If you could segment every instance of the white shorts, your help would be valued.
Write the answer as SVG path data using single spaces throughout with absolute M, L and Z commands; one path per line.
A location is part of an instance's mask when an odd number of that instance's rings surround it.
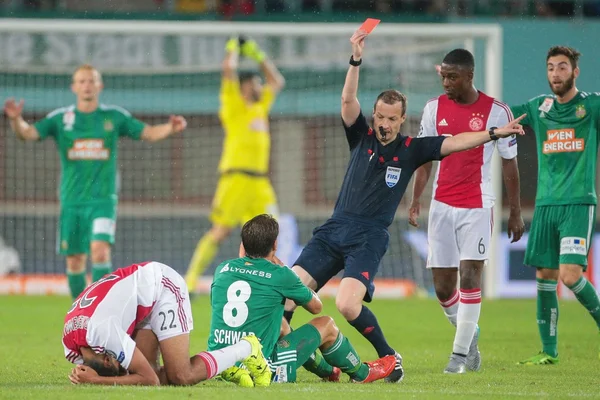
M 146 320 L 141 323 L 139 329 L 151 329 L 157 337 L 159 342 L 169 338 L 188 333 L 193 329 L 193 321 L 188 290 L 184 278 L 171 268 L 163 264 L 162 269 L 163 276 L 161 282 L 162 289 L 159 297 Z
M 492 208 L 457 208 L 438 201 L 432 200 L 429 212 L 428 233 L 428 249 L 427 268 L 458 268 L 461 260 L 487 260 L 493 225 Z

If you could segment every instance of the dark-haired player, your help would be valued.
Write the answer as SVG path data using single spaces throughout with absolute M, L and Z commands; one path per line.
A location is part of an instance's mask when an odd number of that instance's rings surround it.
M 578 65 L 580 53 L 571 47 L 556 46 L 549 49 L 546 59 L 547 79 L 553 94 L 538 96 L 526 103 L 512 108 L 514 113 L 528 113 L 524 123 L 532 128 L 537 137 L 538 177 L 535 210 L 525 256 L 525 264 L 536 268 L 537 294 L 537 322 L 543 347 L 538 354 L 521 362 L 527 365 L 555 364 L 559 361 L 557 352 L 558 302 L 556 290 L 559 278 L 574 293 L 577 299 L 589 312 L 600 330 L 600 302 L 595 287 L 582 275 L 587 267 L 587 258 L 596 221 L 596 179 L 600 118 L 600 93 L 579 92 L 575 84 L 580 72 Z
M 216 351 L 202 352 L 190 358 L 190 331 L 194 328 L 188 292 L 183 277 L 166 265 L 156 262 L 146 262 L 119 269 L 105 276 L 87 288 L 75 301 L 66 315 L 62 341 L 67 360 L 77 365 L 68 377 L 75 384 L 84 383 L 106 385 L 192 385 L 212 377 L 239 362 L 243 362 L 254 378 L 269 381 L 270 373 L 259 342 L 256 336 L 248 336 L 238 343 Z M 159 367 L 158 360 L 162 355 L 163 365 Z
M 209 265 L 217 254 L 220 245 L 229 235 L 232 229 L 241 225 L 256 215 L 267 213 L 277 215 L 277 200 L 269 179 L 268 174 L 270 148 L 269 113 L 278 93 L 284 86 L 285 80 L 276 67 L 267 57 L 254 40 L 249 39 L 241 40 L 236 37 L 229 40 L 226 45 L 226 54 L 222 64 L 222 75 L 219 116 L 224 130 L 224 145 L 218 169 L 220 176 L 213 202 L 211 217 L 212 227 L 199 241 L 189 265 L 185 279 L 190 292 L 194 293 L 197 279 Z M 264 86 L 259 73 L 249 73 L 237 74 L 239 56 L 243 56 L 258 62 L 266 81 Z
M 400 128 L 406 117 L 406 96 L 395 90 L 386 90 L 379 95 L 375 102 L 373 110 L 373 128 L 368 125 L 357 98 L 359 72 L 366 32 L 359 30 L 351 37 L 352 55 L 342 94 L 341 115 L 351 153 L 350 160 L 333 215 L 325 224 L 317 228 L 293 268 L 307 286 L 318 291 L 324 284 L 343 269 L 344 273 L 336 299 L 337 308 L 342 314 L 374 347 L 380 357 L 393 354 L 397 357 L 396 370 L 385 380 L 393 382 L 399 381 L 403 378 L 402 358 L 387 342 L 375 316 L 363 303 L 371 301 L 374 290 L 373 280 L 378 270 L 379 264 L 388 247 L 389 239 L 388 227 L 392 222 L 397 208 L 414 171 L 423 164 L 433 160 L 439 160 L 452 153 L 476 147 L 499 138 L 523 132 L 518 119 L 492 132 L 482 130 L 450 137 L 443 136 L 419 138 L 411 138 L 400 134 Z M 291 319 L 294 304 L 288 301 L 286 319 Z
M 275 255 L 279 230 L 278 222 L 271 216 L 262 214 L 255 217 L 243 225 L 241 234 L 242 242 L 241 257 L 223 262 L 217 267 L 211 289 L 211 306 L 212 314 L 208 350 L 216 350 L 238 342 L 243 335 L 254 334 L 261 340 L 264 352 L 269 358 L 277 382 L 296 382 L 296 369 L 307 363 L 315 364 L 311 357 L 324 358 L 324 364 L 337 367 L 355 382 L 366 383 L 385 378 L 395 369 L 395 359 L 392 355 L 364 364 L 350 342 L 339 330 L 332 318 L 327 316 L 317 317 L 290 333 L 288 326 L 281 327 L 286 297 L 313 314 L 321 313 L 322 303 L 318 296 L 300 281 L 299 277 L 290 269 L 281 265 Z M 232 368 L 223 375 L 226 379 L 244 386 L 252 386 L 250 379 L 244 377 L 245 370 Z M 264 377 L 268 380 L 253 379 L 254 386 L 268 386 L 270 377 Z
M 450 155 L 440 162 L 435 179 L 434 190 L 429 211 L 428 238 L 429 247 L 427 267 L 431 269 L 437 297 L 447 318 L 456 328 L 452 353 L 444 373 L 464 373 L 467 369 L 475 371 L 480 370 L 481 360 L 478 346 L 482 275 L 484 264 L 488 257 L 493 224 L 492 208 L 495 200 L 492 186 L 491 171 L 492 157 L 496 143 L 491 142 L 458 154 Z M 440 73 L 445 94 L 430 100 L 424 108 L 419 137 L 453 136 L 468 130 L 485 130 L 506 124 L 514 118 L 508 106 L 473 87 L 474 67 L 474 56 L 466 49 L 454 49 L 445 56 L 441 65 Z M 510 207 L 510 216 L 508 222 L 508 233 L 514 243 L 520 239 L 525 228 L 521 215 L 519 178 L 516 136 L 497 140 L 497 148 L 502 159 L 502 169 Z M 416 227 L 421 205 L 420 198 L 431 174 L 432 166 L 431 161 L 418 169 L 415 175 L 413 197 L 410 208 L 409 223 Z M 460 290 L 456 289 L 460 269 Z

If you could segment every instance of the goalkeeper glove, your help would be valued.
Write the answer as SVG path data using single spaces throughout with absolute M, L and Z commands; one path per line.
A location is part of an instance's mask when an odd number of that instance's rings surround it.
M 267 55 L 263 52 L 255 41 L 251 39 L 243 38 L 243 44 L 241 44 L 241 54 L 244 56 L 252 59 L 259 63 L 263 62 Z
M 239 38 L 237 37 L 231 37 L 227 42 L 225 48 L 226 52 L 230 53 L 231 52 L 239 53 L 240 49 Z

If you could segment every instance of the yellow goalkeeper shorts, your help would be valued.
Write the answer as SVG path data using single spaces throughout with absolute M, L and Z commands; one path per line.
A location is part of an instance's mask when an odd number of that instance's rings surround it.
M 212 206 L 212 212 L 210 218 L 213 224 L 226 227 L 232 228 L 243 224 L 255 216 L 261 214 L 270 214 L 277 218 L 278 214 L 277 200 L 272 186 L 269 180 L 266 176 L 257 176 L 242 172 L 225 172 L 220 178 L 217 187 Z

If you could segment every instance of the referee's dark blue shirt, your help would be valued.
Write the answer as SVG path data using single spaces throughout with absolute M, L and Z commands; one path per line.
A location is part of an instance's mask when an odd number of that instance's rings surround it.
M 392 142 L 384 146 L 377 140 L 375 133 L 369 126 L 365 117 L 361 112 L 353 125 L 349 127 L 344 126 L 348 143 L 351 151 L 351 157 L 335 207 L 332 219 L 351 219 L 387 228 L 392 222 L 398 206 L 405 192 L 407 186 L 415 170 L 422 165 L 433 160 L 441 160 L 441 146 L 445 136 L 414 138 L 400 135 Z

